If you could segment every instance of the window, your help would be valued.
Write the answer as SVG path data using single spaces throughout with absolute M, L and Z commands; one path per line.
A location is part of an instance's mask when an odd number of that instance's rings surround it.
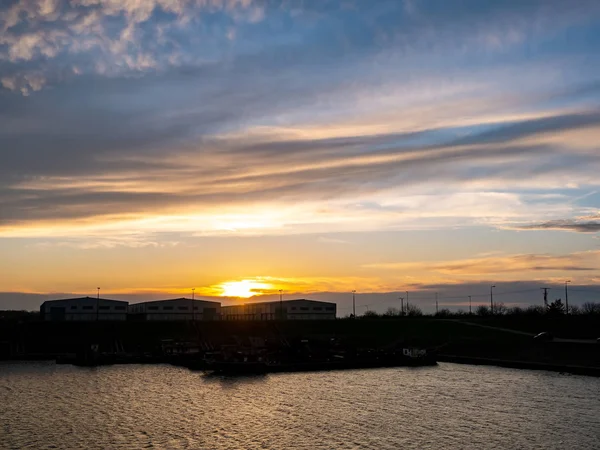
M 163 309 L 164 311 L 168 311 L 166 310 L 170 311 L 174 309 L 174 307 L 170 306 L 164 306 Z
M 313 307 L 313 310 L 316 311 L 321 311 L 324 309 L 321 307 Z
M 300 310 L 303 311 L 309 311 L 309 307 L 300 307 Z
M 93 310 L 93 306 L 83 306 L 82 309 L 85 310 Z
M 155 311 L 159 309 L 157 306 L 151 306 L 146 309 Z
M 187 311 L 188 309 L 188 307 L 186 306 L 179 306 L 178 308 L 179 310 L 183 310 Z
M 126 310 L 126 307 L 124 306 L 115 306 L 114 309 L 117 310 L 121 310 L 119 311 Z M 136 310 L 137 312 L 137 307 Z
M 326 309 L 325 307 L 326 311 L 335 311 L 335 307 L 326 307 Z
M 71 305 L 70 308 L 72 310 L 76 310 L 77 308 L 77 306 L 75 305 Z
M 108 306 L 99 306 L 99 310 L 108 310 L 111 308 Z

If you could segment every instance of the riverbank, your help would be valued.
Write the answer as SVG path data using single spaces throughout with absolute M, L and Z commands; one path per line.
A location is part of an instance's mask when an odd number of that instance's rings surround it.
M 495 366 L 499 367 L 532 370 L 541 370 L 597 377 L 600 377 L 600 367 L 571 365 L 565 365 L 530 361 L 508 360 L 489 358 L 464 356 L 454 355 L 442 354 L 437 357 L 438 362 L 447 362 L 459 364 Z

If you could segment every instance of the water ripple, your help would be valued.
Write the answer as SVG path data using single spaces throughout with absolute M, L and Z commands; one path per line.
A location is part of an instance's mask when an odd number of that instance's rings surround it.
M 446 364 L 435 368 L 366 370 L 338 372 L 287 374 L 242 378 L 209 377 L 172 366 L 115 366 L 89 369 L 43 363 L 0 364 L 0 449 L 140 449 L 440 449 L 565 449 L 596 450 L 600 448 L 600 379 L 531 371 Z

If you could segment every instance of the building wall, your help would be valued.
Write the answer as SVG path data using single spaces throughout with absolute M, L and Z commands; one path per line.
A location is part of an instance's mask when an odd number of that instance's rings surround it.
M 217 320 L 221 317 L 221 304 L 217 302 L 199 300 L 183 299 L 178 299 L 155 301 L 138 303 L 129 305 L 129 313 L 139 319 L 153 321 L 164 321 Z
M 90 297 L 55 300 L 44 302 L 41 306 L 40 311 L 45 321 L 116 321 L 122 321 L 127 320 L 127 310 L 128 302 L 103 299 L 98 299 Z
M 298 300 L 287 300 L 283 302 L 283 320 L 334 320 L 336 316 L 336 304 L 327 302 L 300 299 Z M 280 310 L 281 306 L 280 301 L 269 302 L 253 303 L 241 305 L 224 306 L 221 308 L 223 320 L 273 320 L 281 318 Z

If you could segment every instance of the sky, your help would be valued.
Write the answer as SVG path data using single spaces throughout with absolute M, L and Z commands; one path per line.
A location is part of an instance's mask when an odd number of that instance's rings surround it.
M 437 292 L 440 306 L 467 309 L 469 294 L 474 302 L 487 302 L 493 284 L 497 300 L 509 304 L 542 304 L 542 287 L 551 287 L 550 298 L 564 298 L 564 282 L 570 280 L 569 302 L 600 301 L 600 106 L 600 3 L 596 0 L 377 0 L 8 0 L 0 3 L 0 308 L 35 309 L 46 299 L 75 295 L 94 295 L 135 300 L 175 297 L 221 298 L 224 304 L 278 298 L 311 298 L 336 301 L 341 315 L 347 313 L 355 289 L 361 309 L 384 310 L 406 296 L 429 312 Z

